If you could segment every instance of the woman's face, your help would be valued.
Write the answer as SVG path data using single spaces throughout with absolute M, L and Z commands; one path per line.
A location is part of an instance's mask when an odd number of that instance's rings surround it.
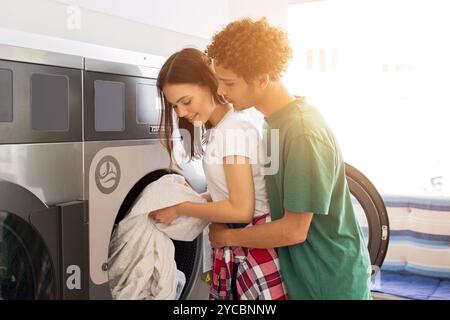
M 194 84 L 166 84 L 163 88 L 163 92 L 166 100 L 174 109 L 179 118 L 185 118 L 193 124 L 201 122 L 201 124 L 205 124 L 209 119 L 214 109 L 214 106 L 212 102 L 212 95 L 208 89 Z

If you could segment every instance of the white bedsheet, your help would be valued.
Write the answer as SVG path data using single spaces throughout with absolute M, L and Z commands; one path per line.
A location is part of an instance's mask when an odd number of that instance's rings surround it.
M 145 188 L 136 201 L 125 218 L 119 224 L 113 234 L 109 250 L 110 255 L 108 263 L 109 267 L 108 273 L 113 299 L 177 299 L 180 295 L 186 280 L 181 271 L 177 270 L 174 246 L 171 240 L 192 241 L 199 235 L 208 224 L 208 221 L 195 218 L 182 216 L 177 218 L 169 225 L 160 224 L 147 216 L 149 212 L 168 207 L 187 201 L 202 202 L 206 201 L 190 187 L 182 176 L 171 174 L 162 177 Z

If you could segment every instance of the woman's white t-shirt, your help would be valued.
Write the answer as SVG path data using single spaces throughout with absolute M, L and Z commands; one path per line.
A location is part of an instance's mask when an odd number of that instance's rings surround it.
M 260 132 L 255 125 L 251 123 L 246 115 L 231 109 L 214 128 L 208 130 L 206 137 L 206 147 L 202 162 L 207 183 L 207 187 L 213 201 L 219 201 L 229 199 L 229 195 L 224 168 L 224 157 L 233 156 L 241 156 L 249 158 L 252 168 L 252 172 L 255 195 L 255 211 L 254 218 L 270 212 L 265 185 L 263 166 L 262 162 L 259 161 L 262 144 Z

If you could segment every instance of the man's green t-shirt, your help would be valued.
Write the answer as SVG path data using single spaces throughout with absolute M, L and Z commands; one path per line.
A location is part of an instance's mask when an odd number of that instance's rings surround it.
M 290 299 L 371 299 L 370 286 L 371 263 L 360 227 L 355 216 L 345 175 L 345 166 L 340 150 L 333 134 L 318 111 L 302 99 L 297 99 L 267 118 L 265 125 L 266 129 L 279 129 L 279 141 L 270 141 L 271 135 L 268 131 L 268 155 L 272 157 L 271 152 L 275 143 L 279 142 L 279 169 L 274 175 L 266 175 L 266 183 L 272 219 L 276 220 L 282 218 L 285 210 L 296 212 L 313 212 L 313 217 L 306 241 L 302 243 L 277 249 L 280 261 L 281 271 Z

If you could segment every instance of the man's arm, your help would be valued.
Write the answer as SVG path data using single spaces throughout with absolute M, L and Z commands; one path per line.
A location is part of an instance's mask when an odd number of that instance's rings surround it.
M 297 244 L 306 241 L 310 225 L 313 217 L 313 213 L 302 213 L 285 211 L 284 217 L 278 220 L 268 223 L 245 228 L 230 229 L 223 225 L 213 223 L 210 227 L 210 239 L 212 247 L 237 246 L 255 248 L 275 248 Z

